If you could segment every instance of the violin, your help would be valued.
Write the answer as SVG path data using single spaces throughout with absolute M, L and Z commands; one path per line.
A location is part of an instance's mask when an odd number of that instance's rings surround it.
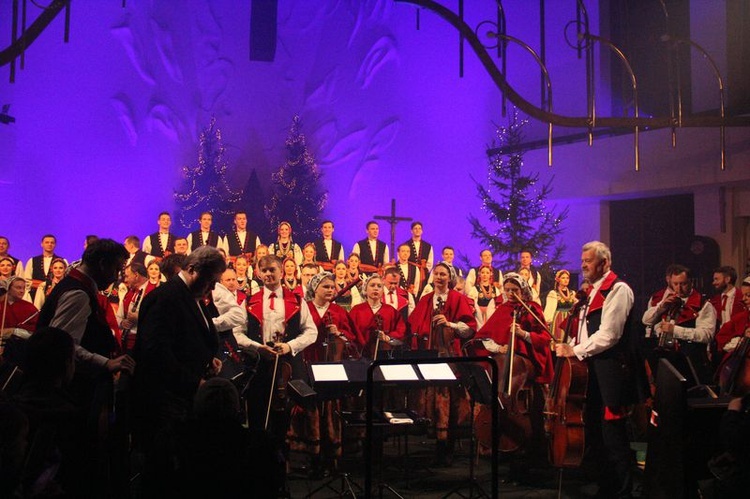
M 374 319 L 375 325 L 374 329 L 371 329 L 371 344 L 374 337 L 373 360 L 377 360 L 378 352 L 382 350 L 384 351 L 388 351 L 392 349 L 392 346 L 387 342 L 380 340 L 380 333 L 383 332 L 383 318 L 380 314 L 375 314 Z
M 432 312 L 431 321 L 431 328 L 430 335 L 427 339 L 427 350 L 438 350 L 438 356 L 443 357 L 451 356 L 454 354 L 453 345 L 454 334 L 452 328 L 444 324 L 440 325 L 436 324 L 436 317 L 445 313 L 446 302 L 440 297 L 438 297 L 435 307 Z
M 276 332 L 274 335 L 274 340 L 267 342 L 267 346 L 271 347 L 277 350 L 274 360 L 273 373 L 271 379 L 271 383 L 264 426 L 264 430 L 268 430 L 271 411 L 279 412 L 285 410 L 288 402 L 287 385 L 292 375 L 292 367 L 289 362 L 280 360 L 282 356 L 278 350 L 277 344 L 283 341 L 283 332 Z
M 325 328 L 325 339 L 322 344 L 325 351 L 325 362 L 334 362 L 343 360 L 345 353 L 349 346 L 349 341 L 344 334 L 335 335 L 331 330 L 331 326 L 334 326 L 334 320 L 329 310 L 327 310 L 322 318 L 322 323 Z

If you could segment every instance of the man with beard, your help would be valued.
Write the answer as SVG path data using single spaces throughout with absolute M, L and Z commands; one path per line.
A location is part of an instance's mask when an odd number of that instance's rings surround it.
M 730 266 L 724 266 L 714 269 L 712 285 L 716 293 L 710 300 L 717 313 L 718 328 L 722 326 L 731 320 L 731 317 L 742 311 L 745 307 L 736 287 L 735 287 L 738 275 L 736 270 Z
M 708 360 L 706 346 L 712 342 L 716 328 L 716 311 L 711 303 L 703 298 L 698 291 L 694 289 L 689 269 L 681 265 L 673 265 L 668 268 L 667 275 L 668 286 L 660 298 L 654 295 L 649 303 L 649 307 L 643 315 L 642 323 L 653 328 L 653 334 L 658 340 L 659 352 L 680 352 L 677 356 L 670 354 L 669 358 L 681 365 L 679 358 L 683 355 L 689 359 L 696 371 L 701 385 L 710 383 L 712 374 Z M 688 367 L 675 365 L 688 379 L 692 377 Z M 656 367 L 654 362 L 652 370 Z
M 89 480 L 82 486 L 90 497 L 105 496 L 110 485 L 108 464 L 110 456 L 105 450 L 108 444 L 105 440 L 108 431 L 107 416 L 112 410 L 113 373 L 120 371 L 133 372 L 135 361 L 127 355 L 111 358 L 113 352 L 117 350 L 117 343 L 107 320 L 107 304 L 101 300 L 99 291 L 108 288 L 118 277 L 128 256 L 126 249 L 120 244 L 110 239 L 100 239 L 88 245 L 83 254 L 81 264 L 70 271 L 54 288 L 46 299 L 39 316 L 37 328 L 49 326 L 63 330 L 73 338 L 75 345 L 75 371 L 70 387 L 70 395 L 82 415 L 78 419 L 81 448 L 86 460 L 79 464 L 88 471 Z
M 643 362 L 639 362 L 636 349 L 637 339 L 632 329 L 634 296 L 630 287 L 611 270 L 611 252 L 604 243 L 593 241 L 583 245 L 581 267 L 584 278 L 592 284 L 586 302 L 574 319 L 571 330 L 574 334 L 569 343 L 559 343 L 554 346 L 557 357 L 576 357 L 588 364 L 589 372 L 585 420 L 586 445 L 589 449 L 587 454 L 597 466 L 600 489 L 597 497 L 631 498 L 635 457 L 630 448 L 627 429 L 629 407 L 642 400 L 646 390 Z

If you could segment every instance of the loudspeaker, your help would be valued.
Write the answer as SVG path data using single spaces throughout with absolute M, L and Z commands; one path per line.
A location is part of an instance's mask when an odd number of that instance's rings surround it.
M 251 19 L 249 47 L 249 57 L 251 61 L 260 61 L 271 62 L 275 59 L 277 32 L 277 21 L 278 9 L 277 0 L 253 0 L 251 6 Z

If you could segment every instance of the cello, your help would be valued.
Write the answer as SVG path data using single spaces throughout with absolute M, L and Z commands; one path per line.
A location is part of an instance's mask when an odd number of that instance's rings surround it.
M 513 308 L 508 347 L 506 353 L 497 353 L 491 356 L 496 363 L 500 373 L 500 386 L 502 390 L 499 396 L 499 425 L 500 429 L 498 447 L 501 452 L 507 453 L 517 451 L 525 447 L 533 435 L 533 429 L 530 415 L 533 393 L 529 381 L 534 378 L 535 372 L 534 366 L 530 359 L 517 353 L 515 328 L 517 323 L 518 310 Z M 491 435 L 491 409 L 483 404 L 480 408 L 475 420 L 477 439 L 484 448 L 492 446 Z
M 719 383 L 721 393 L 736 396 L 740 396 L 748 392 L 748 388 L 750 388 L 750 325 L 748 325 L 742 337 L 735 348 L 721 364 L 718 371 Z
M 545 432 L 548 439 L 549 460 L 552 465 L 558 468 L 578 468 L 582 462 L 585 448 L 585 428 L 584 413 L 588 382 L 588 369 L 585 363 L 574 357 L 558 357 L 555 362 L 555 371 L 553 381 L 550 385 L 544 408 L 545 424 Z M 577 317 L 582 304 L 587 303 L 585 298 L 578 301 L 568 317 L 561 344 L 567 342 L 573 322 L 572 318 Z

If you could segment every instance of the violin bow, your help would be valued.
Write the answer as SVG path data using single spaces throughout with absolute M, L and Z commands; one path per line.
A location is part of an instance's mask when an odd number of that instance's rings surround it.
M 554 338 L 548 327 L 534 312 L 529 306 L 525 304 L 521 297 L 515 292 L 510 292 L 516 299 L 531 315 L 536 322 L 541 325 L 545 332 L 554 340 Z

